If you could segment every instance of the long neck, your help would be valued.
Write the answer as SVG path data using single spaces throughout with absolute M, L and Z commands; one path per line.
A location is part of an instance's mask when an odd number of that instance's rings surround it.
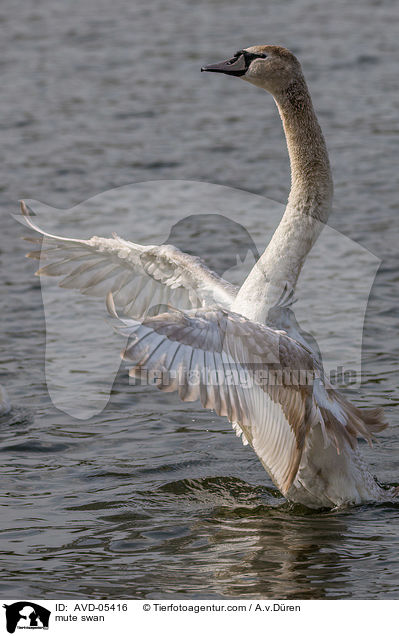
M 331 207 L 332 191 L 332 178 L 326 144 L 312 104 L 310 96 L 304 79 L 300 78 L 290 85 L 289 89 L 275 98 L 283 125 L 289 154 L 291 171 L 291 187 L 286 211 L 284 217 L 293 215 L 308 216 L 323 223 L 327 222 Z
M 304 80 L 300 77 L 283 93 L 275 97 L 285 132 L 291 168 L 291 188 L 285 212 L 266 250 L 245 281 L 238 294 L 233 309 L 250 318 L 264 322 L 267 318 L 268 309 L 276 304 L 284 291 L 294 289 L 302 267 L 307 255 L 327 221 L 331 207 L 332 193 L 332 179 L 326 145 Z

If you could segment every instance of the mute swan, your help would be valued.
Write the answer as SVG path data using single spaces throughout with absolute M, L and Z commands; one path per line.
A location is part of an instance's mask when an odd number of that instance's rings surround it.
M 271 93 L 282 118 L 291 165 L 292 183 L 286 210 L 270 244 L 239 290 L 208 269 L 204 263 L 172 246 L 142 246 L 119 238 L 76 240 L 47 234 L 34 224 L 23 201 L 22 211 L 31 227 L 43 236 L 43 250 L 27 256 L 48 258 L 52 260 L 36 273 L 63 277 L 60 286 L 80 289 L 82 293 L 106 297 L 108 309 L 118 323 L 121 333 L 130 339 L 122 357 L 131 364 L 130 374 L 135 375 L 144 371 L 157 375 L 159 388 L 165 391 L 177 391 L 183 401 L 201 399 L 202 405 L 228 417 L 238 435 L 252 446 L 274 483 L 288 500 L 316 508 L 390 499 L 396 494 L 395 489 L 382 489 L 369 472 L 358 451 L 357 438 L 361 436 L 370 442 L 374 433 L 386 427 L 381 410 L 361 410 L 350 403 L 325 380 L 317 358 L 302 341 L 294 325 L 266 325 L 270 310 L 277 305 L 283 293 L 292 294 L 305 259 L 327 219 L 331 208 L 332 182 L 326 146 L 298 60 L 285 48 L 274 46 L 254 46 L 238 51 L 230 60 L 204 67 L 200 70 L 237 76 Z M 168 311 L 148 318 L 148 308 L 158 304 L 169 305 Z M 123 320 L 117 318 L 115 304 L 124 312 Z

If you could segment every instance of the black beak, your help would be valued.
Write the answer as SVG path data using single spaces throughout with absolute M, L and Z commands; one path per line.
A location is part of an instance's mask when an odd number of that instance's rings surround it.
M 245 74 L 248 68 L 247 60 L 245 58 L 244 54 L 242 54 L 225 61 L 214 64 L 208 65 L 201 68 L 201 72 L 202 71 L 221 73 L 237 76 L 241 76 Z

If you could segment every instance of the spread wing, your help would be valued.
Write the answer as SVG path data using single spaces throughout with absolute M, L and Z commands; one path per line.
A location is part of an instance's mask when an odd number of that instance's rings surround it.
M 323 382 L 321 369 L 310 351 L 285 333 L 248 320 L 238 314 L 218 308 L 194 310 L 187 312 L 174 311 L 147 318 L 142 322 L 130 319 L 118 320 L 118 329 L 129 341 L 121 357 L 131 366 L 129 373 L 148 381 L 164 391 L 176 391 L 183 401 L 200 400 L 202 405 L 229 419 L 238 435 L 242 435 L 243 442 L 251 445 L 274 482 L 283 494 L 287 493 L 295 478 L 310 431 L 315 426 L 321 426 L 325 447 L 332 444 L 338 454 L 345 449 L 356 448 L 358 436 L 362 436 L 370 442 L 374 434 L 387 426 L 380 409 L 360 410 Z M 117 318 L 110 294 L 107 299 L 108 311 Z
M 240 316 L 220 309 L 203 309 L 184 313 L 176 311 L 147 318 L 142 323 L 129 319 L 118 321 L 118 331 L 130 340 L 121 357 L 131 366 L 129 373 L 156 384 L 161 390 L 178 392 L 180 398 L 185 401 L 200 400 L 203 406 L 215 410 L 217 414 L 228 417 L 238 435 L 242 434 L 244 443 L 249 442 L 279 489 L 285 494 L 293 482 L 299 466 L 307 432 L 311 423 L 312 397 L 312 386 L 302 386 L 287 377 L 281 380 L 281 370 L 289 359 L 291 368 L 312 371 L 313 365 L 311 354 L 286 335 L 247 320 Z M 115 314 L 110 305 L 109 311 Z
M 172 305 L 180 309 L 187 309 L 205 306 L 219 306 L 230 307 L 237 292 L 236 288 L 208 268 L 200 259 L 187 254 L 172 245 L 145 246 L 126 241 L 116 235 L 112 238 L 93 237 L 88 240 L 69 239 L 46 233 L 34 223 L 25 204 L 21 202 L 22 212 L 29 227 L 41 235 L 39 239 L 26 239 L 42 243 L 42 248 L 26 255 L 45 262 L 36 273 L 42 275 L 63 277 L 59 284 L 63 287 L 78 289 L 84 294 L 93 296 L 104 297 L 111 291 L 116 305 L 121 308 L 126 315 L 142 318 L 154 307 Z

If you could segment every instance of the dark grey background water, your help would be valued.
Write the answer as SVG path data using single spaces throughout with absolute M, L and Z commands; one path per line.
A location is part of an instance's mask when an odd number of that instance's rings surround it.
M 398 598 L 399 594 L 399 510 L 397 506 L 367 506 L 334 513 L 309 513 L 287 506 L 273 488 L 255 456 L 234 437 L 227 421 L 150 389 L 129 387 L 124 373 L 119 373 L 107 410 L 86 422 L 75 420 L 53 406 L 47 392 L 44 371 L 44 318 L 38 278 L 32 278 L 35 264 L 25 259 L 20 226 L 8 215 L 16 211 L 19 197 L 34 198 L 64 209 L 112 187 L 153 179 L 195 179 L 242 188 L 284 202 L 289 185 L 289 165 L 278 115 L 270 97 L 232 78 L 199 75 L 199 67 L 257 42 L 288 45 L 301 59 L 330 150 L 336 189 L 332 226 L 367 247 L 383 261 L 372 292 L 364 330 L 363 387 L 354 398 L 359 404 L 385 406 L 391 425 L 374 451 L 363 448 L 374 472 L 386 483 L 398 483 L 398 334 L 397 285 L 399 279 L 397 165 L 399 147 L 397 6 L 391 0 L 324 3 L 308 0 L 275 1 L 127 2 L 3 0 L 0 11 L 2 31 L 0 123 L 4 163 L 1 187 L 0 281 L 1 287 L 0 382 L 7 387 L 15 407 L 11 416 L 0 419 L 1 453 L 1 596 L 6 597 L 80 597 L 141 598 L 148 597 Z M 155 227 L 162 212 L 162 200 L 149 221 Z M 133 215 L 130 239 L 135 239 Z

